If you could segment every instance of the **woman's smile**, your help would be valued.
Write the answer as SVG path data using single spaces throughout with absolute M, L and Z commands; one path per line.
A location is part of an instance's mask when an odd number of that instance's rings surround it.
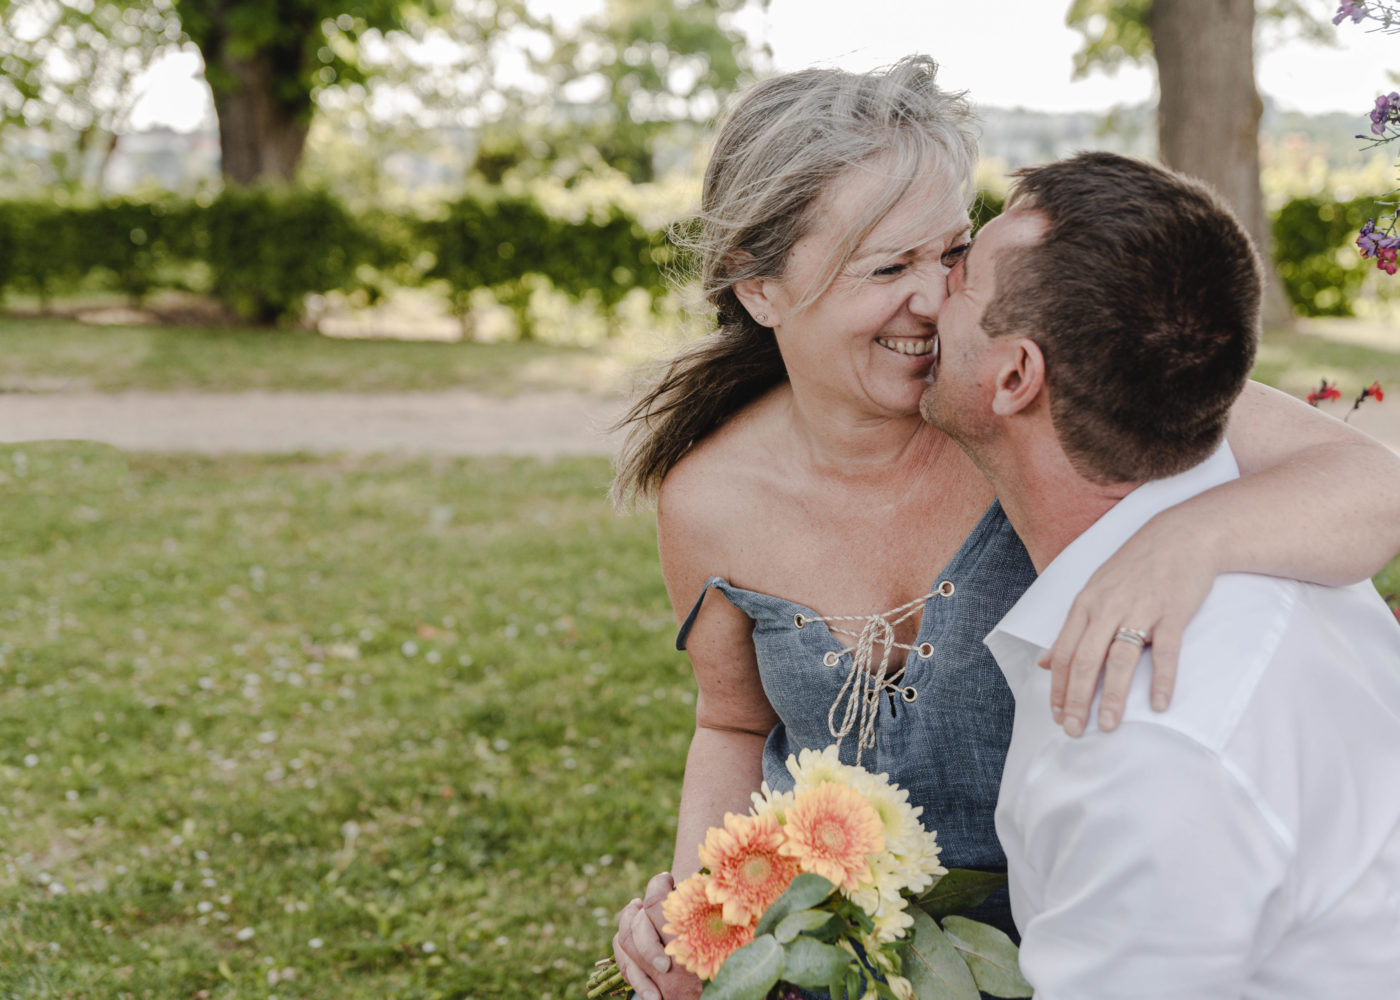
M 925 338 L 902 337 L 898 338 L 890 337 L 876 337 L 876 343 L 887 349 L 903 355 L 921 357 L 935 352 L 937 347 L 937 334 Z

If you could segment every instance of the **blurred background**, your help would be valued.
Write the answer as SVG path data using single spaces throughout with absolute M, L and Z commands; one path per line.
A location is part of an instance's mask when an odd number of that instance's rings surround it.
M 1233 203 L 1273 263 L 1267 328 L 1255 377 L 1314 399 L 1325 409 L 1400 449 L 1400 409 L 1365 389 L 1400 386 L 1396 279 L 1356 252 L 1359 228 L 1393 211 L 1397 148 L 1369 141 L 1375 96 L 1395 88 L 1397 37 L 1312 0 L 924 0 L 0 0 L 0 629 L 0 999 L 548 1000 L 581 995 L 591 963 L 608 949 L 615 914 L 669 858 L 695 691 L 659 572 L 651 514 L 611 509 L 608 423 L 621 413 L 639 367 L 703 331 L 666 230 L 694 207 L 713 120 L 728 96 L 764 75 L 816 65 L 869 70 L 916 50 L 936 57 L 946 86 L 969 91 L 982 117 L 979 220 L 999 210 L 1009 169 L 1094 147 L 1161 159 L 1212 181 Z M 1400 560 L 1375 577 L 1381 593 L 1400 606 Z
M 1093 147 L 1161 158 L 1218 185 L 1279 264 L 1267 319 L 1278 328 L 1299 316 L 1387 316 L 1388 286 L 1345 249 L 1396 180 L 1392 156 L 1357 139 L 1376 93 L 1387 85 L 1388 34 L 1354 25 L 1332 26 L 1328 4 L 1291 0 L 1235 5 L 1228 17 L 1188 2 L 1157 5 L 1176 14 L 1149 22 L 1147 0 L 978 5 L 810 2 L 791 0 L 435 0 L 362 2 L 10 0 L 0 17 L 0 290 L 20 309 L 112 301 L 160 315 L 214 305 L 239 322 L 310 324 L 326 332 L 596 342 L 665 316 L 669 273 L 664 228 L 694 205 L 709 127 L 727 95 L 759 76 L 818 64 L 868 70 L 916 50 L 936 56 L 948 87 L 969 90 L 983 118 L 981 183 L 997 206 L 1007 169 Z M 365 316 L 361 308 L 390 299 L 402 306 Z

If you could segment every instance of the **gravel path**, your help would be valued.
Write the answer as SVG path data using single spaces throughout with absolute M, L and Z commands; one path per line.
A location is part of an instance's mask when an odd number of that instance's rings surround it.
M 619 439 L 607 430 L 625 408 L 621 400 L 570 392 L 532 393 L 499 397 L 464 391 L 394 394 L 253 392 L 221 394 L 186 392 L 68 393 L 0 393 L 0 442 L 63 439 L 100 441 L 131 451 L 164 451 L 208 453 L 377 452 L 412 454 L 557 456 L 610 454 Z M 1400 452 L 1400 401 L 1366 405 L 1354 414 L 1350 423 Z M 1350 402 L 1325 408 L 1340 418 Z
M 429 453 L 456 455 L 518 455 L 543 457 L 610 454 L 616 439 L 606 431 L 624 409 L 621 401 L 576 393 L 533 393 L 501 398 L 467 391 L 395 394 L 254 392 L 219 394 L 192 392 L 63 393 L 0 393 L 0 442 L 64 439 L 99 441 L 132 451 L 164 451 L 208 453 L 347 452 Z

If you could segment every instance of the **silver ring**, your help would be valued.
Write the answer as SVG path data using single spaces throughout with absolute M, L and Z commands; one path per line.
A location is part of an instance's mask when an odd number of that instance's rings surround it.
M 1127 627 L 1121 627 L 1116 631 L 1113 641 L 1124 641 L 1129 642 L 1141 648 L 1145 647 L 1149 641 L 1149 637 L 1147 633 L 1138 629 Z

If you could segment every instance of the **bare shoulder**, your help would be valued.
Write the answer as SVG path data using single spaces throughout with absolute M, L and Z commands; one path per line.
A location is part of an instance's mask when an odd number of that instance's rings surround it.
M 754 402 L 686 454 L 667 474 L 657 495 L 658 544 L 668 587 L 681 586 L 696 592 L 709 576 L 732 577 L 738 558 L 751 540 L 746 537 L 758 506 L 772 502 L 771 464 L 765 444 L 771 432 L 772 410 L 767 397 Z

